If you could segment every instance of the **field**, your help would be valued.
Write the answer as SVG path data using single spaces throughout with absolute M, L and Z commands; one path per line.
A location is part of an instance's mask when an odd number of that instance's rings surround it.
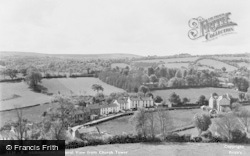
M 157 62 L 155 63 L 162 62 L 166 63 L 177 62 L 182 62 L 183 61 L 188 62 L 192 62 L 198 59 L 200 57 L 185 57 L 183 58 L 176 58 L 162 59 L 156 59 L 148 60 L 144 60 L 134 61 L 137 62 Z
M 17 83 L 0 83 L 0 90 L 1 88 L 0 97 L 1 98 L 0 105 L 0 111 L 4 110 L 13 109 L 16 107 L 21 107 L 30 106 L 38 104 L 46 103 L 51 101 L 51 97 L 44 94 L 33 92 L 28 86 L 25 82 L 19 82 Z
M 115 155 L 138 156 L 192 156 L 217 156 L 240 155 L 245 156 L 249 155 L 250 151 L 250 146 L 244 144 L 240 146 L 237 146 L 237 144 L 214 143 L 163 143 L 159 144 L 145 143 L 137 143 L 133 144 L 119 144 L 107 145 L 91 146 L 80 148 L 74 149 L 70 149 L 65 151 L 65 155 L 68 156 L 68 155 L 73 156 L 82 154 L 85 155 L 95 155 L 93 156 L 102 155 Z M 116 153 L 117 151 L 121 152 L 125 152 L 126 153 L 120 154 Z M 233 152 L 240 152 L 240 154 L 233 154 Z M 237 147 L 243 147 L 238 149 L 237 148 Z M 91 154 L 89 153 L 92 152 Z
M 23 117 L 29 120 L 30 121 L 34 122 L 38 122 L 42 120 L 42 113 L 48 109 L 48 108 L 52 107 L 56 107 L 59 105 L 56 103 L 52 103 L 54 104 L 45 104 L 33 107 L 26 108 L 22 109 Z M 1 127 L 7 122 L 11 120 L 13 120 L 13 121 L 17 119 L 17 115 L 15 110 L 10 110 L 12 111 L 8 111 L 0 112 L 0 127 Z
M 101 131 L 107 132 L 111 134 L 116 134 L 131 133 L 135 133 L 135 131 L 132 124 L 131 124 L 129 120 L 132 116 L 124 116 L 126 117 L 121 117 L 110 121 L 99 124 L 97 126 L 100 130 Z M 201 110 L 199 109 L 194 109 L 190 110 L 174 110 L 169 112 L 169 117 L 168 126 L 167 130 L 170 131 L 177 128 L 181 128 L 180 127 L 192 125 L 192 119 L 195 113 L 201 112 Z
M 216 69 L 220 69 L 224 67 L 226 68 L 226 71 L 232 71 L 237 70 L 237 68 L 233 66 L 227 64 L 223 62 L 210 59 L 203 59 L 197 62 L 201 64 L 201 65 L 205 65 L 214 67 Z
M 74 93 L 72 94 L 91 95 L 95 95 L 97 91 L 93 91 L 91 88 L 93 84 L 100 84 L 104 88 L 104 92 L 102 92 L 106 95 L 108 95 L 113 92 L 124 92 L 124 90 L 123 90 L 107 84 L 103 82 L 97 78 L 93 78 L 87 77 L 85 78 L 68 78 L 50 79 L 43 79 L 42 82 L 42 87 L 43 85 L 47 89 L 49 93 L 53 93 L 57 94 L 58 92 L 58 91 L 62 94 L 71 94 L 72 91 Z
M 210 95 L 215 92 L 216 93 L 219 95 L 222 95 L 227 93 L 233 96 L 234 97 L 238 97 L 238 91 L 232 89 L 220 88 L 213 88 L 210 87 L 206 88 L 201 88 L 183 89 L 179 89 L 161 90 L 157 90 L 152 92 L 154 96 L 158 95 L 162 97 L 163 99 L 167 99 L 167 102 L 172 93 L 174 92 L 180 96 L 180 98 L 186 97 L 189 98 L 191 103 L 195 103 L 198 99 L 201 96 L 199 95 L 204 95 L 207 99 L 210 98 Z
M 250 70 L 250 64 L 249 63 L 242 62 L 238 63 L 239 68 L 240 67 L 244 67 L 243 66 L 247 67 L 248 70 Z

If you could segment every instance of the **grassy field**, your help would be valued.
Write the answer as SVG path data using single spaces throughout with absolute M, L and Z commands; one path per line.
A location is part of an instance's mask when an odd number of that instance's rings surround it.
M 133 116 L 124 116 L 126 117 L 121 117 L 110 121 L 99 124 L 97 126 L 100 130 L 101 131 L 107 132 L 111 134 L 133 133 L 135 133 L 134 127 L 133 124 L 128 120 Z M 195 113 L 201 112 L 203 110 L 197 109 L 194 109 L 190 110 L 174 110 L 169 112 L 169 119 L 168 123 L 169 127 L 167 129 L 168 131 L 185 126 L 193 125 L 192 124 L 192 119 Z
M 48 108 L 52 107 L 56 107 L 59 105 L 56 103 L 52 103 L 54 104 L 45 104 L 33 107 L 29 107 L 29 108 L 22 109 L 23 115 L 23 117 L 29 120 L 30 121 L 34 122 L 38 122 L 42 120 L 42 116 L 43 112 L 47 110 Z M 1 127 L 7 122 L 11 120 L 13 121 L 17 119 L 17 115 L 15 110 L 10 110 L 12 111 L 8 111 L 0 112 L 0 127 Z
M 74 94 L 89 95 L 95 95 L 97 91 L 93 91 L 91 88 L 93 84 L 101 84 L 104 89 L 104 94 L 108 95 L 113 92 L 124 92 L 124 90 L 123 90 L 107 84 L 103 82 L 97 78 L 91 78 L 87 77 L 85 78 L 69 78 L 51 79 L 46 79 L 42 80 L 42 87 L 43 85 L 46 89 L 47 88 L 49 93 L 55 93 L 57 94 L 59 90 L 61 94 L 71 94 L 71 90 Z
M 187 61 L 192 62 L 199 58 L 200 57 L 188 57 L 184 58 L 176 58 L 162 59 L 156 59 L 148 60 L 144 60 L 134 61 L 137 62 L 157 62 L 155 63 L 160 62 L 169 63 L 174 62 L 178 62 L 185 61 L 186 62 Z
M 162 90 L 157 90 L 152 92 L 154 96 L 158 95 L 162 97 L 163 99 L 167 99 L 167 102 L 172 93 L 174 92 L 180 96 L 180 98 L 186 97 L 190 99 L 190 102 L 195 103 L 198 99 L 201 96 L 199 95 L 204 95 L 207 99 L 210 98 L 210 95 L 215 92 L 219 95 L 222 95 L 228 93 L 232 95 L 234 97 L 238 97 L 238 91 L 232 89 L 220 88 L 213 88 L 209 87 L 207 88 L 198 88 L 184 89 L 180 89 Z
M 219 156 L 238 155 L 247 156 L 250 152 L 250 145 L 245 145 L 237 146 L 237 144 L 214 143 L 163 143 L 159 144 L 145 143 L 137 143 L 133 144 L 117 144 L 107 145 L 91 146 L 74 149 L 70 149 L 65 151 L 65 156 L 73 156 L 82 154 L 83 155 L 91 155 L 95 156 L 100 155 L 111 155 L 115 155 L 138 156 L 202 156 Z M 240 154 L 231 154 L 234 152 L 240 152 Z M 119 154 L 116 152 L 124 152 L 123 154 Z M 242 148 L 237 149 L 237 147 L 242 147 Z
M 19 82 L 15 83 L 0 83 L 0 99 L 1 97 L 0 106 L 0 111 L 3 110 L 14 109 L 12 108 L 19 107 L 31 106 L 33 105 L 45 103 L 51 101 L 51 97 L 44 94 L 38 93 L 35 92 L 31 90 L 25 82 Z
M 227 71 L 232 71 L 237 69 L 236 67 L 229 65 L 223 62 L 210 59 L 203 59 L 197 62 L 201 64 L 201 65 L 205 65 L 214 67 L 216 69 L 220 69 L 224 67 L 225 67 Z

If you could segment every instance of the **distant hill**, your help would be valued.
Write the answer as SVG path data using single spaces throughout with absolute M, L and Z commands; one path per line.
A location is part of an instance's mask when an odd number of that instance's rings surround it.
M 28 52 L 22 52 L 4 51 L 0 51 L 0 57 L 13 56 L 32 56 L 36 57 L 43 56 L 60 57 L 67 58 L 67 57 L 72 58 L 100 58 L 105 59 L 105 58 L 109 59 L 122 58 L 138 58 L 143 56 L 141 56 L 132 54 L 118 53 L 99 54 L 46 54 L 42 53 Z

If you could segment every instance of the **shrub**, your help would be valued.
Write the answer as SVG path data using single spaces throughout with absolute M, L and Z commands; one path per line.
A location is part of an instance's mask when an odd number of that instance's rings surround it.
M 232 140 L 231 138 L 230 142 L 237 143 L 245 143 L 247 141 L 247 137 L 246 133 L 241 131 L 242 130 L 236 129 L 235 129 L 231 132 L 232 136 Z
M 211 131 L 207 131 L 205 132 L 201 135 L 201 136 L 205 138 L 212 138 L 212 134 Z

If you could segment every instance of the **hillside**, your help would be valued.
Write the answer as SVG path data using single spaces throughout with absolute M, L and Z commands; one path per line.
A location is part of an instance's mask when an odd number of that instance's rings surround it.
M 99 54 L 47 54 L 43 53 L 27 52 L 15 52 L 9 51 L 11 52 L 4 51 L 0 51 L 0 57 L 15 56 L 30 56 L 37 57 L 46 56 L 55 57 L 72 58 L 98 58 L 107 59 L 124 58 L 137 58 L 142 56 L 132 54 L 118 53 Z

